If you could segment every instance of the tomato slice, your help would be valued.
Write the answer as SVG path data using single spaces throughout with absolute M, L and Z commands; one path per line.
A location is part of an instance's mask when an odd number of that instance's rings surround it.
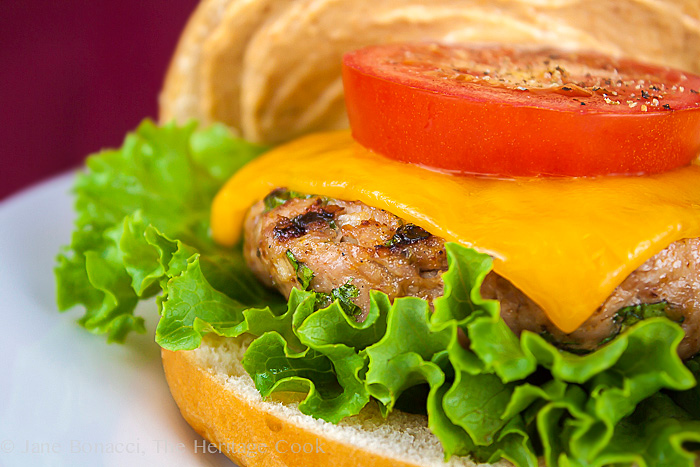
M 367 148 L 394 159 L 461 174 L 481 174 L 499 176 L 585 176 L 658 173 L 689 164 L 700 151 L 700 77 L 681 71 L 593 53 L 566 52 L 552 49 L 519 49 L 511 47 L 475 47 L 429 43 L 411 43 L 373 46 L 345 54 L 343 62 L 343 77 L 348 114 L 354 138 Z

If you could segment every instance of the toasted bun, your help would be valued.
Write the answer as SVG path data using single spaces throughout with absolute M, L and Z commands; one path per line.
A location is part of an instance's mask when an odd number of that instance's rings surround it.
M 426 2 L 408 0 L 203 0 L 186 26 L 171 64 L 160 100 L 160 121 L 197 119 L 206 124 L 215 121 L 224 122 L 250 141 L 278 143 L 312 131 L 334 129 L 347 126 L 340 77 L 340 59 L 344 52 L 370 44 L 412 40 L 440 40 L 450 42 L 501 42 L 555 45 L 559 47 L 597 50 L 700 73 L 700 4 L 695 0 L 565 0 L 501 0 L 497 1 L 433 0 Z
M 162 350 L 162 358 L 166 377 L 173 396 L 187 422 L 201 435 L 218 446 L 220 450 L 241 466 L 368 467 L 415 467 L 419 466 L 450 467 L 479 465 L 465 458 L 454 458 L 446 465 L 440 443 L 427 427 L 427 420 L 424 416 L 394 412 L 386 419 L 382 418 L 376 407 L 369 405 L 359 415 L 351 417 L 336 425 L 304 415 L 297 409 L 298 395 L 290 394 L 276 395 L 274 399 L 263 400 L 240 362 L 250 338 L 225 339 L 208 337 L 198 350 L 173 352 Z M 500 462 L 494 466 L 511 466 L 506 462 Z

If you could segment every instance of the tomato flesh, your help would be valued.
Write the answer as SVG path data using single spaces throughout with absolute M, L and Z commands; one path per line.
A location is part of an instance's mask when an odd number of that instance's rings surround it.
M 502 176 L 586 176 L 659 173 L 689 164 L 700 151 L 700 77 L 682 71 L 591 53 L 564 52 L 551 49 L 526 50 L 509 47 L 473 47 L 427 43 L 372 46 L 346 54 L 343 61 L 343 77 L 348 114 L 354 138 L 365 147 L 393 159 L 457 173 Z

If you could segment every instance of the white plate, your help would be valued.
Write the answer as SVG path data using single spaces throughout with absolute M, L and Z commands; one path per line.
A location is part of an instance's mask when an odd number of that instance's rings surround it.
M 68 193 L 74 176 L 67 174 L 39 185 L 0 204 L 0 466 L 59 466 L 63 465 L 146 466 L 233 466 L 224 455 L 209 452 L 202 439 L 184 422 L 168 391 L 160 361 L 159 348 L 152 338 L 158 314 L 153 303 L 141 305 L 141 315 L 148 315 L 146 335 L 131 334 L 124 345 L 106 344 L 104 336 L 91 335 L 75 323 L 82 314 L 80 309 L 61 314 L 56 309 L 53 272 L 54 260 L 60 246 L 69 242 L 72 222 L 72 198 Z

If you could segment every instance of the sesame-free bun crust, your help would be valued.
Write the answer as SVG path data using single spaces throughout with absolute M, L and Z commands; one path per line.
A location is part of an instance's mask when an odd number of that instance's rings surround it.
M 342 53 L 374 43 L 434 40 L 449 42 L 498 42 L 594 50 L 700 73 L 700 3 L 694 0 L 501 0 L 488 2 L 472 0 L 226 0 L 202 0 L 182 35 L 171 63 L 160 99 L 160 120 L 183 122 L 193 118 L 205 123 L 223 122 L 252 142 L 279 143 L 309 132 L 341 128 L 347 126 L 340 75 Z
M 453 458 L 445 464 L 443 460 L 443 452 L 437 439 L 428 429 L 425 417 L 397 412 L 391 414 L 385 421 L 374 407 L 369 406 L 360 414 L 335 425 L 304 415 L 296 408 L 299 398 L 286 393 L 272 400 L 263 400 L 240 363 L 241 358 L 249 340 L 244 338 L 232 339 L 207 338 L 200 349 L 193 351 L 162 351 L 162 360 L 170 390 L 185 420 L 201 435 L 219 447 L 221 451 L 241 466 L 252 467 L 294 466 L 305 467 L 414 467 L 421 466 L 444 467 L 471 467 L 479 465 L 465 458 Z M 495 466 L 506 467 L 512 464 L 501 462 Z

